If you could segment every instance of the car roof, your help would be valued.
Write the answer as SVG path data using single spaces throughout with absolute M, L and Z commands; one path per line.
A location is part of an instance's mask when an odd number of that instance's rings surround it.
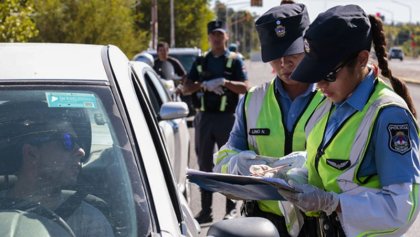
M 33 79 L 54 80 L 108 80 L 102 57 L 102 51 L 108 46 L 98 45 L 68 44 L 54 43 L 0 43 L 0 49 L 2 60 L 0 60 L 0 80 L 26 79 L 29 80 Z

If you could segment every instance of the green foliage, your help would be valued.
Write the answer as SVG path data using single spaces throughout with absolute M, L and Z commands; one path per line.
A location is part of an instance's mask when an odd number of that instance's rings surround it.
M 236 43 L 239 45 L 238 49 L 247 59 L 251 51 L 259 51 L 260 49 L 259 41 L 254 22 L 256 18 L 258 18 L 257 14 L 252 14 L 248 11 L 236 11 L 232 8 L 228 8 L 225 4 L 218 0 L 217 0 L 215 4 L 215 11 L 218 19 L 227 22 L 228 31 L 229 37 L 229 43 Z
M 258 18 L 254 15 L 247 11 L 240 11 L 234 12 L 232 11 L 228 18 L 228 30 L 230 39 L 229 42 L 237 43 L 239 46 L 238 51 L 242 53 L 246 58 L 249 57 L 249 54 L 251 51 L 256 49 L 259 50 L 259 42 L 254 22 L 254 18 Z M 227 12 L 230 13 L 230 11 Z
M 174 0 L 175 30 L 176 47 L 198 47 L 204 49 L 208 49 L 208 42 L 206 26 L 209 20 L 214 19 L 214 15 L 209 7 L 210 3 L 210 0 Z M 170 0 L 158 0 L 158 40 L 170 43 Z M 151 13 L 151 0 L 142 0 L 136 11 L 141 12 L 144 16 L 143 21 L 137 21 L 137 24 L 140 29 L 150 31 Z
M 82 43 L 93 44 L 112 44 L 120 47 L 130 58 L 140 50 L 147 42 L 147 34 L 137 31 L 134 23 L 136 18 L 141 16 L 134 15 L 134 0 L 91 0 L 87 1 L 77 0 L 35 0 L 35 8 L 37 13 L 34 19 L 37 24 L 40 33 L 36 41 L 47 42 Z
M 0 3 L 0 42 L 25 42 L 34 37 L 38 34 L 38 32 L 33 21 L 32 22 L 31 16 L 33 13 L 33 4 L 31 0 L 25 0 L 27 1 L 19 0 L 2 0 Z
M 400 24 L 398 25 L 384 25 L 384 29 L 387 41 L 388 48 L 395 46 L 402 46 L 404 53 L 408 56 L 416 56 L 420 54 L 420 25 L 406 24 Z M 414 52 L 411 46 L 412 42 L 411 35 L 413 35 L 416 46 Z

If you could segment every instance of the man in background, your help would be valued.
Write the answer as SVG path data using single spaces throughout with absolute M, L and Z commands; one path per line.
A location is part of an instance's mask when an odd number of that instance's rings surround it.
M 226 44 L 228 39 L 224 23 L 220 21 L 212 21 L 207 24 L 208 38 L 212 49 L 203 56 L 197 58 L 192 67 L 184 86 L 184 93 L 196 93 L 194 95 L 196 100 L 195 105 L 199 112 L 196 114 L 194 122 L 195 132 L 195 143 L 199 169 L 202 171 L 211 172 L 213 168 L 213 154 L 216 143 L 219 148 L 226 143 L 235 120 L 235 109 L 239 99 L 239 94 L 245 93 L 248 88 L 247 78 L 244 66 L 242 60 L 234 53 L 229 51 Z M 212 192 L 201 190 L 201 201 L 202 209 L 196 218 L 199 223 L 204 223 L 213 221 L 212 210 Z M 226 214 L 224 219 L 229 219 L 236 216 L 236 203 L 231 200 L 227 199 L 226 206 Z
M 157 46 L 157 53 L 158 57 L 155 61 L 153 67 L 158 74 L 163 78 L 169 80 L 178 80 L 183 78 L 186 74 L 185 70 L 181 63 L 175 58 L 169 56 L 169 47 L 168 43 L 164 42 L 159 42 Z

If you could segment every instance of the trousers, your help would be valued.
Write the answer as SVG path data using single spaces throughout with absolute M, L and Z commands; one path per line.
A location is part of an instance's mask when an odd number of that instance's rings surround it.
M 211 172 L 214 166 L 213 159 L 213 154 L 215 151 L 215 145 L 219 148 L 224 145 L 227 141 L 235 120 L 235 117 L 233 113 L 223 112 L 218 113 L 208 112 L 198 112 L 194 118 L 195 136 L 195 150 L 200 171 Z M 203 210 L 211 210 L 212 200 L 212 192 L 206 191 L 201 189 L 202 195 L 201 205 Z M 235 208 L 236 204 L 232 200 L 228 199 L 226 201 L 226 213 Z

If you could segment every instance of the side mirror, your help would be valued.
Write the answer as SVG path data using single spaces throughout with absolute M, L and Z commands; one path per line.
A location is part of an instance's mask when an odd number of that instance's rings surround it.
M 272 222 L 267 219 L 258 217 L 242 217 L 238 218 L 233 219 L 220 221 L 210 226 L 206 236 L 213 237 L 220 237 L 218 236 L 229 237 L 280 237 L 278 232 L 276 228 Z
M 161 106 L 159 114 L 159 118 L 162 120 L 169 120 L 174 119 L 187 117 L 189 113 L 188 105 L 184 102 L 168 102 L 166 103 L 165 103 Z

